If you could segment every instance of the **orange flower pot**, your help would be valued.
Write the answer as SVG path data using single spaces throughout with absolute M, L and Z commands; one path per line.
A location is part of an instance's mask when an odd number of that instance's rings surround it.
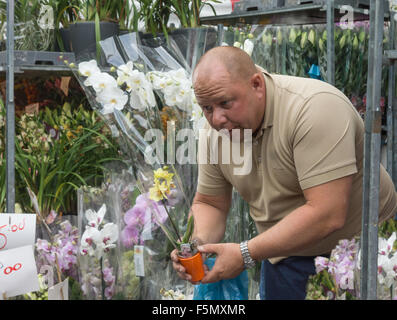
M 202 257 L 200 252 L 199 252 L 194 255 L 194 256 L 186 258 L 182 257 L 179 257 L 179 260 L 186 270 L 187 273 L 191 275 L 192 278 L 191 281 L 196 282 L 201 280 L 204 276 L 204 270 Z

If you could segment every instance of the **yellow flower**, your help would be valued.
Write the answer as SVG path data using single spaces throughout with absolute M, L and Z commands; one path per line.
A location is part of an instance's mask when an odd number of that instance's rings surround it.
M 172 185 L 172 178 L 174 174 L 172 173 L 170 173 L 166 170 L 162 168 L 160 168 L 154 171 L 154 177 L 155 181 L 159 181 L 164 180 L 167 182 L 167 185 Z
M 166 181 L 164 181 L 161 183 L 160 183 L 157 181 L 156 181 L 153 186 L 153 187 L 149 189 L 149 198 L 152 200 L 157 201 L 155 202 L 165 199 L 167 199 L 167 194 L 171 193 L 170 192 L 170 188 L 169 187 L 166 183 Z

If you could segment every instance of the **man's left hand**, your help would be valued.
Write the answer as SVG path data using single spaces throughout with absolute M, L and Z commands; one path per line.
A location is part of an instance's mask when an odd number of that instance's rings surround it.
M 237 277 L 244 269 L 244 264 L 243 259 L 241 253 L 239 244 L 235 243 L 222 243 L 218 244 L 207 244 L 199 246 L 198 248 L 200 252 L 209 254 L 212 253 L 216 253 L 216 258 L 215 263 L 211 270 L 207 271 L 204 278 L 201 281 L 201 283 L 209 283 L 216 282 L 223 279 L 229 279 Z

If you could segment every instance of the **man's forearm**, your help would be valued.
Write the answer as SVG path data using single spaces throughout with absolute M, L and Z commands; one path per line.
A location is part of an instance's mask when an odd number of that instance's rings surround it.
M 316 215 L 314 211 L 306 206 L 303 206 L 298 208 L 293 212 L 268 230 L 252 239 L 249 243 L 249 250 L 253 258 L 258 261 L 273 257 L 288 256 L 292 253 L 304 248 L 312 243 L 319 240 L 329 234 L 331 230 L 324 225 L 320 219 L 316 220 Z
M 226 225 L 226 221 L 227 215 L 217 208 L 207 204 L 203 203 L 195 203 L 192 205 L 191 212 L 194 217 L 194 226 L 193 239 L 198 239 L 200 244 L 211 243 L 216 243 L 220 242 L 223 238 L 225 233 Z

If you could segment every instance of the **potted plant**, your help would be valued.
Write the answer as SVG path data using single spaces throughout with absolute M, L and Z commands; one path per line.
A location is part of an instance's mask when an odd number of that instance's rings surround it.
M 54 6 L 56 7 L 57 25 L 61 24 L 60 33 L 62 40 L 60 47 L 66 51 L 73 51 L 77 58 L 87 52 L 97 52 L 97 58 L 99 58 L 99 41 L 105 39 L 114 35 L 118 35 L 120 28 L 125 29 L 128 25 L 128 19 L 130 15 L 130 5 L 128 0 L 114 0 L 110 1 L 100 0 L 81 0 L 67 1 L 61 0 L 59 1 L 54 1 Z
M 192 237 L 194 226 L 194 219 L 193 215 L 190 215 L 185 232 L 182 237 L 177 224 L 169 209 L 169 204 L 167 201 L 175 187 L 173 183 L 173 173 L 168 172 L 168 167 L 165 166 L 154 171 L 154 181 L 152 186 L 149 190 L 149 198 L 159 204 L 163 205 L 167 214 L 171 227 L 171 229 L 158 220 L 159 225 L 174 248 L 178 250 L 179 260 L 186 270 L 192 277 L 192 281 L 200 281 L 204 276 L 203 260 L 201 254 L 197 249 L 198 242 L 192 239 Z

